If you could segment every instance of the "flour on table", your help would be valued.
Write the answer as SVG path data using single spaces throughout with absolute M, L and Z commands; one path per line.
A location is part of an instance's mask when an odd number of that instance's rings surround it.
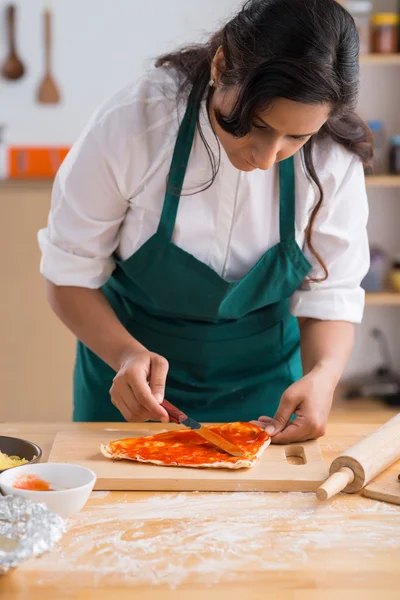
M 91 493 L 91 498 L 98 499 L 103 499 L 109 495 L 111 493 L 108 491 L 95 491 Z
M 248 581 L 265 572 L 294 570 L 321 566 L 321 573 L 328 563 L 334 569 L 357 575 L 360 555 L 363 559 L 363 568 L 373 571 L 377 555 L 384 558 L 393 551 L 400 562 L 400 507 L 342 494 L 326 504 L 316 501 L 315 494 L 289 493 L 191 493 L 143 495 L 143 499 L 134 499 L 127 493 L 113 493 L 113 503 L 98 505 L 90 500 L 84 510 L 69 521 L 69 529 L 56 550 L 21 567 L 37 577 L 34 585 L 67 584 L 73 574 L 77 576 L 81 587 L 97 584 L 137 586 L 160 586 L 179 587 L 187 582 L 211 585 L 226 581 Z

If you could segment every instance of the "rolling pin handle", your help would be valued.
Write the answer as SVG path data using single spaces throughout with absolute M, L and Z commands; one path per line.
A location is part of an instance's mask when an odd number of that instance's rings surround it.
M 353 481 L 355 476 L 353 471 L 347 467 L 343 467 L 332 475 L 317 489 L 316 493 L 318 500 L 324 501 L 330 498 L 338 493 L 342 491 Z

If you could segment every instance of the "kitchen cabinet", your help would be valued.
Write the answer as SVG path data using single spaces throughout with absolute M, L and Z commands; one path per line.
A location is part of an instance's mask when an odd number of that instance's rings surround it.
M 15 182 L 0 182 L 0 263 L 1 281 L 0 308 L 0 383 L 1 387 L 0 408 L 0 421 L 24 420 L 29 421 L 39 421 L 70 420 L 72 411 L 72 375 L 75 346 L 75 339 L 52 312 L 45 298 L 44 281 L 39 272 L 40 256 L 36 235 L 38 230 L 45 225 L 50 204 L 51 182 Z

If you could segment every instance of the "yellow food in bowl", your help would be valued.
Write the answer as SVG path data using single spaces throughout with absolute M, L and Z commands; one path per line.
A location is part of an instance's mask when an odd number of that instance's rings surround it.
M 23 465 L 28 463 L 29 461 L 24 458 L 21 458 L 17 456 L 8 456 L 7 454 L 3 453 L 0 450 L 0 471 L 3 470 L 14 467 Z

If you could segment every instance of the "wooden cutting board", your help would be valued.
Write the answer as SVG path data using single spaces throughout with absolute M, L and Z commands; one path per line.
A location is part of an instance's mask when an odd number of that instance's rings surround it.
M 400 460 L 364 488 L 363 495 L 370 498 L 400 505 L 400 483 L 398 476 L 400 472 Z
M 143 491 L 289 491 L 307 492 L 315 491 L 328 475 L 318 442 L 314 441 L 290 446 L 269 446 L 254 467 L 244 470 L 179 468 L 137 463 L 132 461 L 113 461 L 104 457 L 100 451 L 100 444 L 123 438 L 137 437 L 154 433 L 144 429 L 129 432 L 125 431 L 60 432 L 56 435 L 48 462 L 67 462 L 81 465 L 91 468 L 97 475 L 96 490 Z M 160 426 L 160 430 L 176 429 L 176 426 Z

